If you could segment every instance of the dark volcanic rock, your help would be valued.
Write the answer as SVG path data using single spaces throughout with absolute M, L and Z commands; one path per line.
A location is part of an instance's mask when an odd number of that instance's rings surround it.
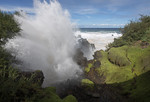
M 95 48 L 95 45 L 94 44 L 90 44 L 87 40 L 82 38 L 78 38 L 78 42 L 77 47 L 78 48 L 83 52 L 84 57 L 86 57 L 87 59 L 91 59 L 94 57 L 92 56 Z
M 95 49 L 95 45 L 94 44 L 90 44 L 86 39 L 81 38 L 78 40 L 81 45 L 86 48 L 90 48 L 91 47 L 93 49 Z
M 94 65 L 95 68 L 99 68 L 101 64 L 101 62 L 97 60 L 98 61 L 95 61 L 93 65 Z
M 90 88 L 85 87 L 80 84 L 80 82 L 76 81 L 75 84 L 70 84 L 72 83 L 71 80 L 67 82 L 61 83 L 61 87 L 59 87 L 56 89 L 60 91 L 58 92 L 57 92 L 60 97 L 63 98 L 68 95 L 72 94 L 73 95 L 77 98 L 78 102 L 127 102 L 125 98 L 126 97 L 121 96 L 117 91 L 114 91 L 113 87 L 110 85 L 103 84 L 99 85 L 95 84 L 93 88 L 92 89 Z
M 83 52 L 79 49 L 78 48 L 74 57 L 75 62 L 78 62 L 76 63 L 82 67 L 85 67 L 87 64 L 87 58 L 83 56 Z
M 93 59 L 98 59 L 102 57 L 102 55 L 100 51 L 96 51 L 93 56 L 95 58 Z

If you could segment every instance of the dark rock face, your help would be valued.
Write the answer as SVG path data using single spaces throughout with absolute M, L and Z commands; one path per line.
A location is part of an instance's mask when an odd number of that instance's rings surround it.
M 93 51 L 94 51 L 95 47 L 95 45 L 94 44 L 90 44 L 87 40 L 80 37 L 78 39 L 78 44 L 76 46 L 77 48 L 76 53 L 73 59 L 74 59 L 74 60 L 78 65 L 82 67 L 86 67 L 87 65 L 87 60 L 90 56 L 93 57 L 91 56 Z
M 115 91 L 114 90 L 112 86 L 104 84 L 98 85 L 96 83 L 92 89 L 90 88 L 85 87 L 80 84 L 80 82 L 76 81 L 75 84 L 74 83 L 73 85 L 71 80 L 63 83 L 61 83 L 61 87 L 59 87 L 57 88 L 59 91 L 60 92 L 57 92 L 60 97 L 63 98 L 68 95 L 71 94 L 75 96 L 77 98 L 78 102 L 127 102 L 125 98 Z M 59 90 L 62 90 L 63 91 L 61 91 Z
M 93 56 L 95 60 L 96 58 L 96 60 L 102 57 L 102 55 L 100 51 L 96 51 Z
M 94 44 L 90 44 L 87 40 L 82 38 L 78 38 L 78 39 L 77 43 L 78 41 L 77 48 L 78 48 L 83 52 L 83 56 L 87 58 L 87 59 L 91 59 L 93 56 L 92 55 L 95 48 L 95 45 Z
M 82 46 L 86 48 L 90 48 L 91 47 L 93 49 L 95 49 L 95 45 L 94 44 L 90 44 L 86 39 L 80 38 L 78 41 Z
M 86 77 L 92 81 L 93 82 L 97 84 L 104 84 L 105 83 L 105 79 L 106 79 L 104 75 L 102 74 L 103 75 L 99 75 L 99 73 L 95 70 L 96 69 L 92 67 L 91 69 L 86 76 Z
M 94 65 L 95 68 L 99 68 L 101 64 L 101 62 L 97 60 L 98 61 L 95 61 L 93 65 Z
M 21 76 L 28 78 L 29 79 L 34 83 L 36 83 L 40 85 L 41 86 L 44 80 L 44 75 L 42 71 L 38 70 L 37 71 L 31 72 L 20 72 L 20 77 L 23 77 Z
M 78 62 L 76 63 L 82 67 L 85 67 L 87 64 L 87 58 L 83 56 L 83 52 L 79 49 L 78 48 L 74 57 L 75 62 Z

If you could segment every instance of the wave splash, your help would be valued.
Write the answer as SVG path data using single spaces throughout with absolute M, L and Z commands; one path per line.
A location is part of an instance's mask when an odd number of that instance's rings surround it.
M 45 2 L 40 2 L 40 0 L 34 0 L 34 8 L 35 14 L 31 16 L 32 15 L 26 15 L 25 13 L 21 13 L 21 16 L 15 16 L 16 20 L 21 23 L 21 35 L 9 40 L 5 47 L 10 51 L 11 51 L 13 55 L 15 55 L 17 59 L 22 61 L 23 70 L 42 70 L 44 74 L 45 78 L 43 86 L 46 86 L 52 83 L 62 81 L 79 76 L 77 74 L 78 72 L 82 72 L 77 64 L 73 61 L 73 57 L 75 53 L 76 49 L 75 48 L 75 40 L 72 28 L 72 25 L 70 21 L 69 14 L 67 10 L 63 10 L 60 4 L 56 1 L 50 1 L 50 3 Z
M 106 46 L 110 43 L 114 41 L 114 38 L 117 38 L 123 36 L 121 35 L 123 34 L 112 31 L 100 31 L 98 32 L 96 31 L 94 32 L 95 31 L 91 32 L 87 31 L 89 32 L 77 31 L 75 33 L 76 36 L 81 36 L 83 38 L 89 40 L 87 41 L 95 45 L 95 49 L 96 47 L 95 51 L 100 50 L 106 50 Z

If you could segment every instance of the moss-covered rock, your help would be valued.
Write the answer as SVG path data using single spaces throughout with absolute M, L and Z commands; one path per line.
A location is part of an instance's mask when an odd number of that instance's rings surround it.
M 89 63 L 87 67 L 84 68 L 86 69 L 84 69 L 87 74 L 89 72 L 91 67 L 92 67 L 92 63 Z
M 70 95 L 68 95 L 68 96 L 64 98 L 62 102 L 78 102 L 76 98 L 74 96 Z
M 126 46 L 118 48 L 111 48 L 108 53 L 108 59 L 113 63 L 120 66 L 125 66 L 130 64 L 130 62 L 128 58 L 127 57 L 127 53 L 128 47 Z
M 102 57 L 101 51 L 98 51 L 94 52 L 94 56 L 93 54 L 94 59 L 98 59 Z
M 83 86 L 90 87 L 88 88 L 93 88 L 94 86 L 94 84 L 91 80 L 87 79 L 82 79 L 81 84 Z
M 96 76 L 97 77 L 102 78 L 104 75 L 105 79 L 104 82 L 107 83 L 111 84 L 112 83 L 117 83 L 126 81 L 132 79 L 132 78 L 150 70 L 150 59 L 149 55 L 150 57 L 149 49 L 150 51 L 150 46 L 147 46 L 149 47 L 143 49 L 139 46 L 123 46 L 121 47 L 115 48 L 111 48 L 108 52 L 106 51 L 100 51 L 101 53 L 101 57 L 98 59 L 93 59 L 86 69 L 85 67 L 86 71 L 84 72 L 88 72 L 87 75 L 87 76 L 93 76 L 89 71 L 94 69 L 100 75 Z M 96 61 L 100 61 L 101 64 L 100 67 L 94 68 L 94 62 Z M 96 78 L 94 77 L 90 77 L 90 78 L 90 80 L 93 80 Z M 91 79 L 91 78 L 95 78 L 94 79 Z

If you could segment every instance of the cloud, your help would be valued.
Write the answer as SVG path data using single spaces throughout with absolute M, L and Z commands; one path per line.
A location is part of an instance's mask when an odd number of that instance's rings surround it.
M 5 6 L 5 7 L 0 5 L 0 10 L 5 11 L 13 12 L 16 11 L 23 11 L 29 13 L 34 13 L 34 9 L 32 8 L 25 7 L 11 6 Z
M 88 14 L 94 14 L 98 13 L 98 10 L 94 8 L 86 8 L 82 9 L 79 9 L 75 11 L 75 13 L 83 15 Z

